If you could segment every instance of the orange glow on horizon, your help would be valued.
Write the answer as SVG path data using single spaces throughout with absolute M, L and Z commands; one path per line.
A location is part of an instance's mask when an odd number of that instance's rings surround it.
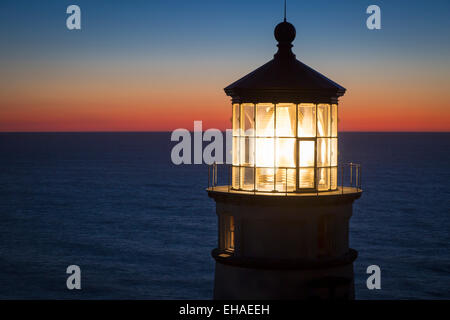
M 205 73 L 186 78 L 178 74 L 163 75 L 155 71 L 132 69 L 128 70 L 123 66 L 109 69 L 107 65 L 93 70 L 55 69 L 48 73 L 29 73 L 25 70 L 6 70 L 7 76 L 0 80 L 3 89 L 0 93 L 0 132 L 67 131 L 171 131 L 177 128 L 193 129 L 193 121 L 198 120 L 203 121 L 203 130 L 210 128 L 231 129 L 231 101 L 221 89 L 231 81 L 219 76 L 227 71 L 214 70 L 212 77 L 205 78 Z M 341 74 L 342 82 L 347 88 L 347 93 L 339 100 L 339 131 L 450 131 L 450 92 L 444 89 L 442 79 L 438 77 L 427 84 L 418 83 L 416 79 L 406 82 L 405 87 L 398 87 L 401 79 L 378 76 L 363 81 L 348 71 Z M 152 72 L 157 74 L 152 77 Z
M 193 122 L 197 120 L 203 121 L 203 130 L 210 128 L 216 128 L 222 130 L 231 129 L 231 105 L 227 97 L 223 99 L 216 99 L 209 102 L 201 102 L 184 100 L 174 104 L 168 101 L 161 101 L 157 107 L 148 107 L 151 101 L 133 102 L 125 107 L 113 102 L 109 103 L 96 101 L 84 104 L 72 103 L 65 103 L 62 109 L 58 103 L 35 104 L 11 103 L 7 107 L 0 110 L 0 132 L 67 131 L 171 131 L 177 128 L 185 128 L 193 131 Z M 422 110 L 405 105 L 397 104 L 395 109 L 388 106 L 380 107 L 375 103 L 365 105 L 363 109 L 360 103 L 344 102 L 339 103 L 339 131 L 450 131 L 450 109 L 432 112 L 428 109 Z

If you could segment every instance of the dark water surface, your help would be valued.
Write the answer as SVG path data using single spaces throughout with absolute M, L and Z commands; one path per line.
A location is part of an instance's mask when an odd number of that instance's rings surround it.
M 217 233 L 214 201 L 206 195 L 207 169 L 204 165 L 174 166 L 170 160 L 171 141 L 169 133 L 59 133 L 55 134 L 0 134 L 0 298 L 64 298 L 159 299 L 210 299 L 212 295 L 214 264 L 209 252 L 216 246 Z M 355 286 L 357 299 L 450 298 L 450 235 L 450 134 L 438 133 L 340 133 L 340 161 L 362 163 L 364 196 L 355 203 L 351 226 L 351 246 L 360 252 L 355 264 Z M 80 265 L 82 272 L 82 291 L 66 290 L 66 267 L 72 264 Z M 365 285 L 367 265 L 378 264 L 382 271 L 382 289 L 369 291 Z

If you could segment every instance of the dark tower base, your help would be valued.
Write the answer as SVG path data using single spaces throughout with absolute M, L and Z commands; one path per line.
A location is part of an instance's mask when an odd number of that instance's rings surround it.
M 354 299 L 353 262 L 357 256 L 357 252 L 349 248 L 348 241 L 349 220 L 352 214 L 352 202 L 361 196 L 361 191 L 347 189 L 316 194 L 298 194 L 292 195 L 258 194 L 230 191 L 225 187 L 216 187 L 207 191 L 216 202 L 216 210 L 219 220 L 219 248 L 213 250 L 212 254 L 216 261 L 214 299 Z
M 263 266 L 256 263 L 249 263 L 246 268 L 244 263 L 240 265 L 216 256 L 215 278 L 214 299 L 354 299 L 353 270 L 353 261 L 356 257 L 356 251 L 352 250 L 350 254 L 340 261 L 329 262 L 330 266 L 325 265 L 313 267 L 305 265 L 292 266 L 272 265 Z

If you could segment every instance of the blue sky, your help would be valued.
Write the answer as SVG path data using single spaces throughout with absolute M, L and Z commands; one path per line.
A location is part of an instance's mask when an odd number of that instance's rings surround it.
M 271 59 L 276 50 L 276 42 L 273 36 L 273 27 L 283 19 L 283 0 L 182 1 L 178 0 L 125 1 L 111 0 L 72 1 L 58 0 L 48 1 L 2 0 L 0 4 L 0 65 L 4 75 L 0 85 L 8 91 L 7 98 L 0 97 L 0 105 L 13 102 L 25 112 L 36 100 L 35 90 L 46 91 L 38 84 L 43 83 L 49 88 L 54 84 L 62 90 L 70 90 L 61 86 L 61 79 L 69 79 L 71 74 L 92 80 L 91 85 L 104 83 L 105 88 L 117 74 L 128 82 L 121 83 L 123 90 L 135 90 L 142 82 L 164 91 L 175 86 L 180 92 L 200 88 L 217 96 L 223 95 L 222 88 Z M 340 83 L 355 94 L 348 104 L 348 110 L 356 110 L 364 95 L 371 100 L 379 99 L 379 93 L 397 85 L 401 90 L 399 97 L 423 87 L 426 92 L 420 96 L 411 96 L 409 100 L 418 102 L 413 108 L 418 109 L 428 95 L 439 96 L 432 111 L 437 118 L 448 102 L 447 92 L 450 75 L 450 0 L 422 1 L 323 1 L 288 1 L 288 20 L 295 25 L 297 32 L 294 49 L 298 59 Z M 80 5 L 82 14 L 82 31 L 69 31 L 66 27 L 66 7 L 72 4 Z M 366 7 L 376 3 L 381 9 L 382 29 L 374 31 L 366 29 Z M 28 101 L 15 102 L 10 100 L 11 95 L 24 96 L 22 88 L 27 88 Z M 87 93 L 81 80 L 75 85 L 79 96 Z M 14 119 L 20 122 L 18 112 Z

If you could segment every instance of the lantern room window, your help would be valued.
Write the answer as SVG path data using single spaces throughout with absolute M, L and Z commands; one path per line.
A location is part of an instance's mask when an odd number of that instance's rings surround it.
M 232 188 L 236 190 L 270 192 L 296 192 L 329 191 L 337 189 L 337 104 L 289 103 L 243 103 L 233 105 L 233 139 Z

